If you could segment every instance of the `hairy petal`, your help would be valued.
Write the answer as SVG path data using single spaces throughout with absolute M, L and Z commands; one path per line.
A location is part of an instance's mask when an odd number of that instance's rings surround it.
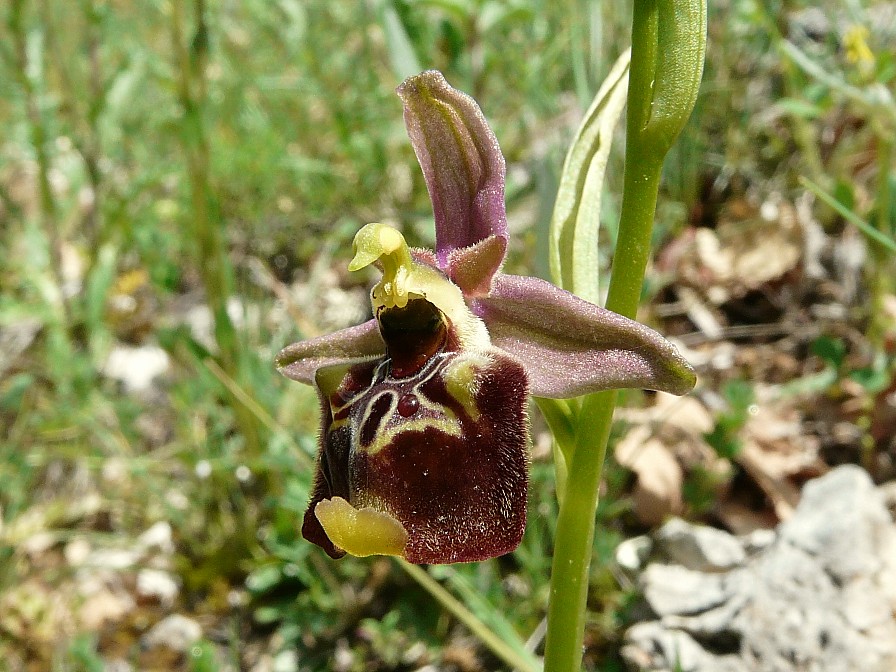
M 385 359 L 350 366 L 321 368 L 315 379 L 322 405 L 322 428 L 314 487 L 302 529 L 303 536 L 337 559 L 347 552 L 356 555 L 384 554 L 399 555 L 414 563 L 445 563 L 479 561 L 513 551 L 522 539 L 526 515 L 529 430 L 526 414 L 527 384 L 523 367 L 504 352 L 494 348 L 475 352 L 456 351 L 439 353 L 414 375 L 394 378 Z
M 323 367 L 384 356 L 386 349 L 374 318 L 362 324 L 338 331 L 332 334 L 292 344 L 283 349 L 276 357 L 275 363 L 279 372 L 289 378 L 307 384 L 314 384 L 315 371 Z
M 683 394 L 693 388 L 696 378 L 694 372 L 673 345 L 652 329 L 583 300 L 541 279 L 500 274 L 495 278 L 491 295 L 472 300 L 472 310 L 485 321 L 494 345 L 510 353 L 524 365 L 529 376 L 532 396 L 565 398 L 607 389 L 624 388 L 643 388 Z
M 449 254 L 445 270 L 446 274 L 462 291 L 466 297 L 485 296 L 490 292 L 493 278 L 503 261 L 507 246 L 507 239 L 492 235 L 472 246 L 456 249 Z
M 452 88 L 438 71 L 428 71 L 407 79 L 396 91 L 404 103 L 404 116 L 409 136 L 424 174 L 433 206 L 436 228 L 436 250 L 440 266 L 446 270 L 449 256 L 453 250 L 472 246 L 491 236 L 501 239 L 504 249 L 508 237 L 504 201 L 505 163 L 496 138 L 475 101 L 467 95 Z M 485 270 L 489 278 L 497 270 L 495 266 Z

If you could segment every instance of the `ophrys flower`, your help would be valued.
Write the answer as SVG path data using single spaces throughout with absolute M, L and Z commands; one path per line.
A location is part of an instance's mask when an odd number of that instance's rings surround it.
M 399 89 L 409 134 L 426 179 L 436 222 L 436 251 L 410 249 L 399 231 L 380 223 L 368 224 L 355 236 L 351 271 L 375 264 L 384 275 L 370 293 L 374 318 L 359 326 L 288 346 L 276 359 L 283 375 L 316 386 L 322 407 L 321 443 L 313 492 L 302 530 L 305 537 L 324 548 L 330 556 L 393 554 L 421 564 L 480 560 L 510 552 L 519 544 L 525 526 L 529 435 L 526 411 L 528 395 L 562 399 L 609 388 L 641 387 L 683 394 L 693 387 L 695 374 L 671 344 L 649 328 L 587 302 L 540 279 L 501 274 L 508 238 L 504 199 L 504 161 L 496 139 L 474 100 L 449 86 L 439 72 L 430 71 L 406 80 Z

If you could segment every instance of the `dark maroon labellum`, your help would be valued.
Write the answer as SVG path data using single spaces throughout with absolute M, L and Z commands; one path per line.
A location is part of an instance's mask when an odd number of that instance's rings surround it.
M 444 563 L 480 560 L 510 552 L 519 544 L 525 526 L 526 508 L 528 427 L 526 413 L 527 386 L 525 372 L 519 364 L 495 348 L 483 353 L 441 352 L 431 357 L 415 374 L 395 378 L 389 358 L 348 368 L 336 390 L 321 390 L 325 399 L 323 441 L 312 500 L 303 522 L 303 536 L 324 548 L 334 558 L 345 554 L 330 541 L 314 513 L 314 506 L 321 500 L 340 496 L 357 508 L 372 507 L 399 520 L 408 533 L 404 556 L 414 563 Z M 364 379 L 370 384 L 346 400 L 346 391 Z

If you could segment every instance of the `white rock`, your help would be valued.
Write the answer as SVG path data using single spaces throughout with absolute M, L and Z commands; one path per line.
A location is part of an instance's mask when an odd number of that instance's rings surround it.
M 635 572 L 641 569 L 649 556 L 653 546 L 653 543 L 649 536 L 643 535 L 624 540 L 617 546 L 615 553 L 615 559 L 620 568 L 628 572 Z
M 273 672 L 296 672 L 298 668 L 298 657 L 296 652 L 291 650 L 284 650 L 276 655 L 273 662 Z
M 137 551 L 125 549 L 96 549 L 89 556 L 85 558 L 83 564 L 93 567 L 114 570 L 120 570 L 127 569 L 135 565 L 140 557 Z
M 105 662 L 103 665 L 103 672 L 133 672 L 134 668 L 126 659 L 117 658 Z
M 709 669 L 708 665 L 715 665 L 714 672 L 746 672 L 747 668 L 740 665 L 736 660 L 720 661 L 705 651 L 688 633 L 678 630 L 664 628 L 657 623 L 640 623 L 629 629 L 625 636 L 625 644 L 623 648 L 623 656 L 642 670 L 653 670 L 666 669 L 667 661 L 673 661 L 672 669 L 682 672 L 696 672 Z
M 89 542 L 81 538 L 76 538 L 69 542 L 65 547 L 64 552 L 64 556 L 69 565 L 74 566 L 78 566 L 84 564 L 91 554 L 92 548 Z
M 706 526 L 692 524 L 681 519 L 672 518 L 657 533 L 658 550 L 666 556 L 670 561 L 688 568 L 701 571 L 717 571 L 730 569 L 742 565 L 746 559 L 746 554 L 740 541 L 726 532 Z
M 633 626 L 626 635 L 623 656 L 632 668 L 659 671 L 686 669 L 696 672 L 734 671 L 791 672 L 796 669 L 817 672 L 857 670 L 864 672 L 894 672 L 896 666 L 896 529 L 882 497 L 863 470 L 847 465 L 807 484 L 792 517 L 773 534 L 740 542 L 750 551 L 737 568 L 704 573 L 670 563 L 674 557 L 693 564 L 694 553 L 665 552 L 663 563 L 649 564 L 639 577 L 646 601 L 659 618 Z M 658 533 L 657 546 L 660 552 L 667 541 L 692 540 L 692 531 L 678 525 Z M 698 559 L 713 553 L 714 549 L 696 554 Z
M 149 568 L 138 571 L 136 582 L 137 593 L 142 597 L 155 600 L 166 607 L 171 607 L 179 592 L 179 585 L 172 575 L 165 571 Z
M 892 526 L 892 521 L 885 507 L 883 498 L 876 490 L 867 472 L 854 465 L 844 465 L 832 471 L 824 477 L 807 482 L 795 515 L 780 528 L 785 541 L 800 547 L 813 555 L 824 557 L 829 571 L 842 581 L 877 570 L 881 564 L 880 543 L 885 537 L 883 530 Z
M 144 552 L 160 552 L 168 556 L 174 552 L 173 532 L 170 523 L 166 521 L 159 521 L 153 525 L 141 534 L 137 541 L 139 548 Z
M 648 566 L 643 575 L 644 595 L 653 611 L 659 616 L 672 615 L 688 615 L 708 610 L 721 604 L 731 597 L 732 593 L 725 575 L 702 573 L 679 566 L 655 563 Z
M 21 547 L 28 556 L 38 556 L 43 554 L 50 550 L 56 543 L 58 539 L 55 533 L 48 531 L 40 531 L 30 536 L 22 542 Z
M 138 393 L 148 391 L 155 379 L 168 371 L 170 364 L 168 354 L 161 348 L 155 345 L 130 346 L 122 345 L 116 345 L 110 352 L 103 368 L 104 375 L 122 383 L 126 391 Z
M 147 648 L 166 647 L 174 651 L 187 652 L 192 645 L 202 637 L 202 629 L 199 622 L 179 614 L 173 614 L 160 621 L 147 632 L 141 639 L 142 645 Z

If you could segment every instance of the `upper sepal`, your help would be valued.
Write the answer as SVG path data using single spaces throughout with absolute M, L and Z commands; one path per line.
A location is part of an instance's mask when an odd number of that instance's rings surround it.
M 648 327 L 583 300 L 538 278 L 499 275 L 495 278 L 490 295 L 472 300 L 472 311 L 484 320 L 494 345 L 510 353 L 522 363 L 527 371 L 533 396 L 552 398 L 567 398 L 602 390 L 621 388 L 646 388 L 680 395 L 692 390 L 696 380 L 695 372 L 672 344 Z
M 422 169 L 433 206 L 436 229 L 436 250 L 440 267 L 446 268 L 451 251 L 472 246 L 492 236 L 502 239 L 505 248 L 508 235 L 504 199 L 505 162 L 496 138 L 487 123 L 477 103 L 469 96 L 451 87 L 438 71 L 427 71 L 407 79 L 396 91 L 404 103 L 404 116 L 409 136 Z M 484 269 L 490 279 L 500 264 Z
M 315 384 L 315 373 L 323 367 L 360 361 L 383 356 L 386 351 L 386 346 L 380 334 L 376 320 L 372 319 L 362 324 L 341 330 L 331 334 L 312 339 L 291 344 L 282 350 L 275 359 L 276 367 L 281 374 L 296 381 L 311 385 Z

